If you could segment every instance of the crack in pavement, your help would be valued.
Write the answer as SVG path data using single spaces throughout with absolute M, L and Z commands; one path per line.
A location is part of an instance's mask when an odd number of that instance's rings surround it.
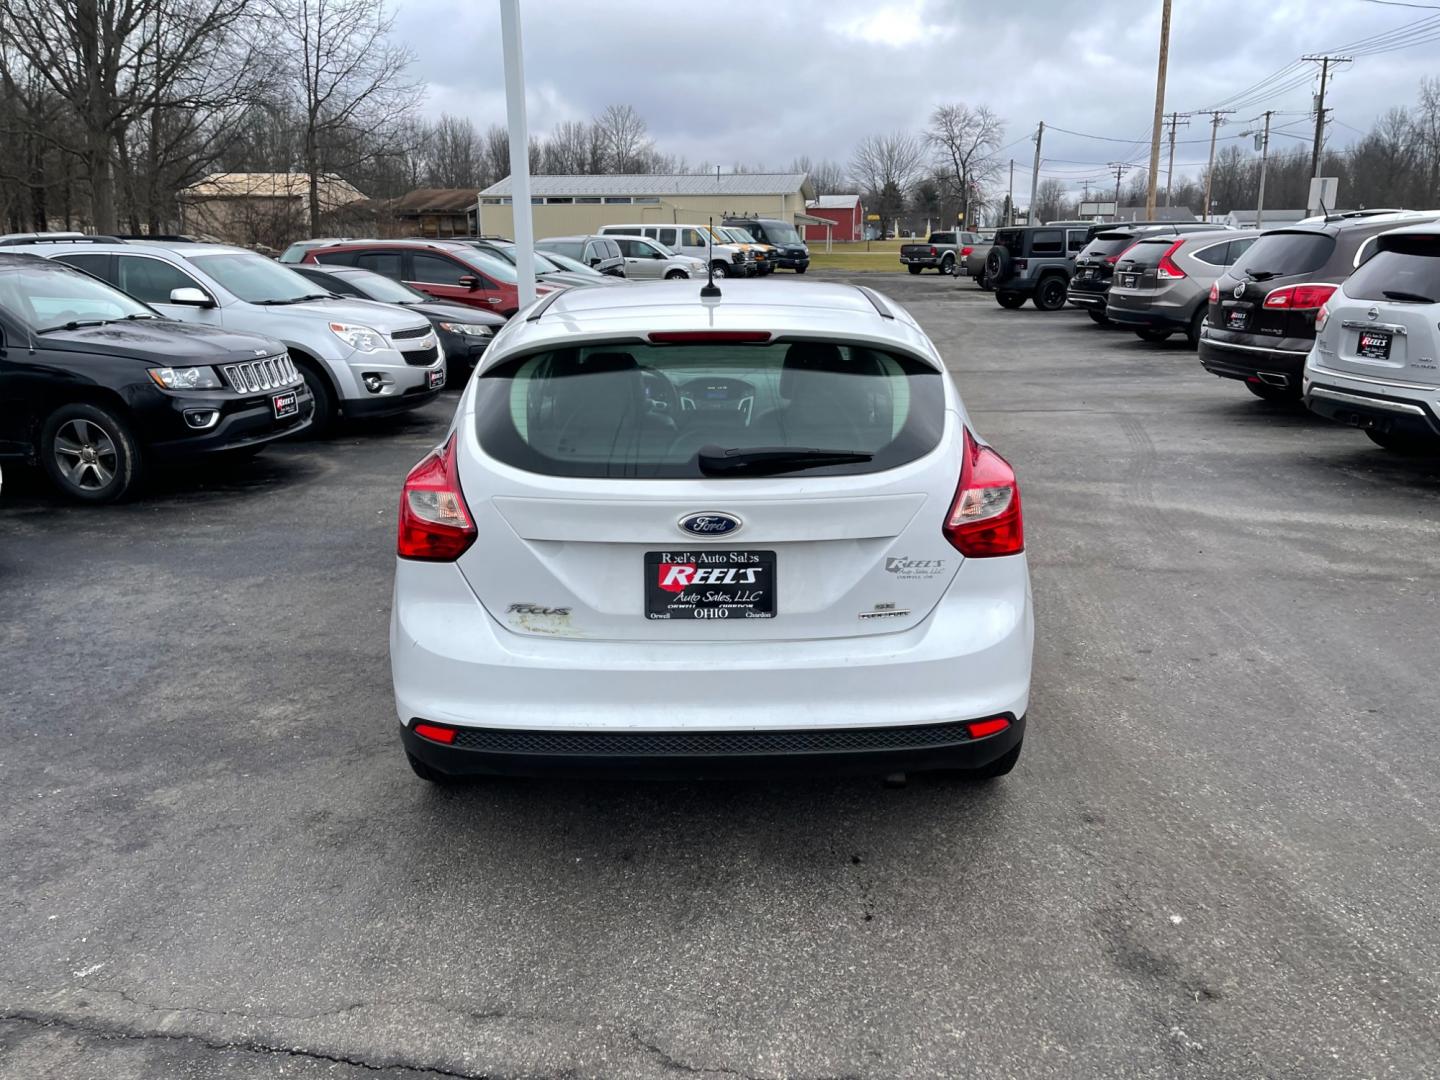
M 695 1075 L 717 1075 L 737 1077 L 741 1080 L 782 1080 L 720 1066 L 707 1067 L 691 1065 L 675 1058 L 661 1046 L 646 1039 L 637 1031 L 632 1030 L 629 1034 L 635 1045 L 655 1056 L 662 1067 L 668 1070 Z M 799 1077 L 793 1074 L 786 1074 L 785 1080 L 860 1080 L 856 1074 L 847 1074 L 836 1076 Z

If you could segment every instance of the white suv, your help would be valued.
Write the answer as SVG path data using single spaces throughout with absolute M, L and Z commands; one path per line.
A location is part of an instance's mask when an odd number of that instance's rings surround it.
M 498 333 L 441 443 L 408 474 L 401 499 L 390 652 L 401 737 L 415 773 L 432 782 L 467 774 L 615 771 L 682 776 L 775 770 L 878 772 L 954 767 L 985 778 L 1009 772 L 1019 757 L 1030 686 L 1033 621 L 1019 491 L 1011 467 L 976 434 L 938 352 L 907 311 L 859 286 L 727 282 L 720 300 L 703 300 L 693 280 L 629 290 L 570 290 L 547 298 Z
M 1373 442 L 1391 451 L 1408 454 L 1440 455 L 1440 223 L 1430 222 L 1389 231 L 1375 238 L 1375 251 L 1328 299 L 1318 314 L 1316 342 L 1304 366 L 1305 403 L 1318 414 L 1363 428 Z
M 605 225 L 600 228 L 600 234 L 610 236 L 642 236 L 656 241 L 672 251 L 713 265 L 715 277 L 740 276 L 755 276 L 757 272 L 754 252 L 741 246 L 725 243 L 705 225 L 669 224 L 642 224 Z

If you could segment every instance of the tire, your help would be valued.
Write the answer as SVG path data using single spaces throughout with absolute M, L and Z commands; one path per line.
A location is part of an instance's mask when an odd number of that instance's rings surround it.
M 1037 309 L 1048 312 L 1054 312 L 1063 309 L 1066 303 L 1066 283 L 1063 278 L 1056 276 L 1050 276 L 1041 280 L 1034 295 L 1033 300 L 1034 305 Z
M 1299 396 L 1287 388 L 1275 386 L 1260 382 L 1252 382 L 1246 381 L 1245 385 L 1253 395 L 1263 400 L 1274 403 L 1285 403 L 1299 401 Z
M 729 276 L 729 268 L 728 264 L 719 260 L 715 260 L 712 264 L 713 277 L 718 278 L 725 278 Z
M 995 296 L 998 303 L 1004 308 L 1011 310 L 1019 309 L 1025 302 L 1025 297 L 1019 293 L 1007 291 L 996 291 Z
M 907 269 L 911 275 L 919 275 L 922 271 L 923 267 L 917 264 L 908 264 Z
M 942 258 L 940 266 L 940 272 L 942 276 L 954 276 L 956 264 L 954 258 Z
M 665 274 L 665 280 L 678 280 L 688 278 L 688 274 L 681 270 L 673 270 Z
M 42 425 L 40 450 L 43 467 L 56 487 L 67 497 L 79 502 L 97 505 L 115 502 L 135 489 L 142 474 L 142 456 L 128 421 L 111 407 L 77 403 L 63 406 L 51 414 Z
M 795 267 L 795 272 L 797 275 L 801 275 L 805 274 L 808 267 L 806 266 Z
M 406 756 L 412 770 L 417 777 L 430 783 L 442 786 L 453 786 L 458 783 L 458 779 L 434 769 L 407 751 Z
M 985 267 L 989 281 L 1003 281 L 1007 279 L 1012 269 L 1012 262 L 1009 250 L 995 245 L 988 253 L 985 260 Z
M 985 766 L 966 772 L 966 778 L 977 781 L 989 781 L 1007 775 L 1013 770 L 1019 759 L 1023 746 L 1023 739 L 1009 751 Z
M 1394 454 L 1410 457 L 1425 457 L 1440 456 L 1440 437 L 1398 433 L 1381 432 L 1367 428 L 1364 433 L 1378 446 Z
M 337 416 L 337 407 L 336 396 L 328 380 L 312 362 L 294 357 L 292 353 L 292 358 L 300 372 L 314 400 L 314 410 L 308 434 L 312 437 L 324 436 L 334 426 Z
M 1144 328 L 1135 330 L 1136 335 L 1142 340 L 1151 343 L 1157 343 L 1165 341 L 1172 336 L 1172 331 L 1155 328 Z
M 1185 333 L 1188 345 L 1193 349 L 1197 349 L 1200 341 L 1202 328 L 1207 312 L 1207 306 L 1203 303 L 1191 320 Z
M 1105 312 L 1092 309 L 1087 309 L 1087 314 L 1096 325 L 1106 326 L 1110 325 L 1110 321 Z
M 976 284 L 979 289 L 983 291 L 992 291 L 992 289 L 986 269 L 982 266 L 979 274 L 976 278 Z

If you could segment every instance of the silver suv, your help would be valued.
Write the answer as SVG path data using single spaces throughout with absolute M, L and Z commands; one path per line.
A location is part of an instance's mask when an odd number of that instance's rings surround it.
M 1320 415 L 1362 428 L 1375 444 L 1398 453 L 1440 456 L 1440 221 L 1387 231 L 1374 239 L 1375 252 L 1324 302 L 1316 319 L 1316 342 L 1305 363 L 1303 380 L 1305 404 Z
M 995 291 L 997 302 L 1004 308 L 1019 308 L 1028 299 L 1033 299 L 1035 306 L 1043 311 L 1059 311 L 1066 305 L 1067 288 L 1077 256 L 1088 242 L 1089 225 L 1047 225 L 1030 227 L 1003 228 L 996 231 L 994 244 L 986 255 L 985 278 Z
M 675 253 L 657 241 L 642 236 L 616 236 L 612 239 L 619 247 L 625 262 L 626 277 L 637 280 L 654 279 L 696 278 L 705 276 L 707 265 L 704 260 Z
M 14 248 L 61 261 L 94 275 L 178 321 L 257 333 L 284 342 L 315 400 L 314 428 L 322 428 L 342 414 L 349 417 L 383 415 L 412 409 L 434 398 L 445 384 L 446 361 L 432 328 L 425 317 L 385 303 L 333 297 L 290 269 L 248 250 L 215 243 L 116 242 L 37 244 Z
M 1161 342 L 1177 332 L 1185 335 L 1191 348 L 1197 347 L 1208 308 L 1209 290 L 1225 268 L 1235 263 L 1257 238 L 1257 233 L 1242 234 L 1233 229 L 1183 234 L 1143 236 L 1131 244 L 1119 257 L 1107 295 L 1105 313 L 1108 322 L 1132 329 L 1143 341 Z

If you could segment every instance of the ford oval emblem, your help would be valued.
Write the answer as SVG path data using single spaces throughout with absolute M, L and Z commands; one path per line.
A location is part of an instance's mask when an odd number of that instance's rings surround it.
M 679 520 L 678 525 L 681 530 L 694 536 L 723 536 L 734 532 L 742 527 L 741 519 L 728 513 L 711 511 L 689 514 Z

